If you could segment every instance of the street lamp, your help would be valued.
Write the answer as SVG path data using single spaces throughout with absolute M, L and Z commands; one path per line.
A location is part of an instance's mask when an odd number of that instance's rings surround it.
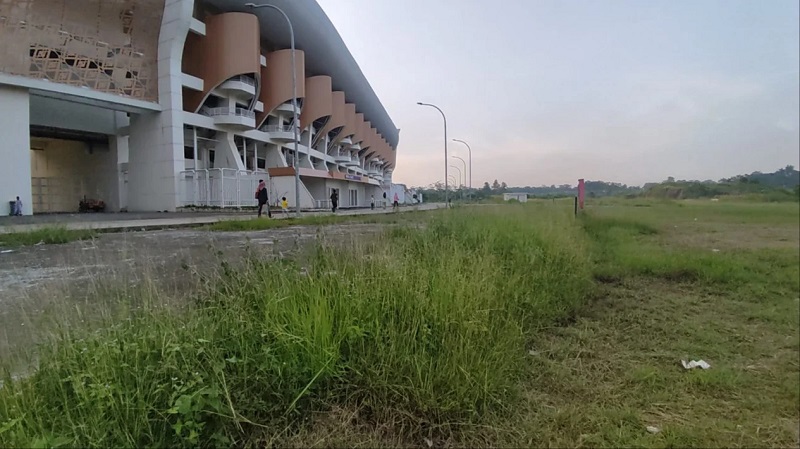
M 447 124 L 446 117 L 444 113 L 438 106 L 431 104 L 421 102 L 417 102 L 418 105 L 432 107 L 438 110 L 442 116 L 444 121 L 444 143 L 445 175 L 445 204 L 448 205 L 448 167 L 447 144 Z
M 297 78 L 295 56 L 295 38 L 293 28 L 291 21 L 284 11 L 276 6 L 269 4 L 262 4 L 246 3 L 245 6 L 253 9 L 268 8 L 278 11 L 285 19 L 288 25 L 290 34 L 291 59 L 292 71 L 292 88 L 293 92 L 292 97 L 293 121 L 294 147 L 294 155 L 292 163 L 295 174 L 295 185 L 296 217 L 300 218 L 300 185 L 299 166 L 298 162 L 299 158 L 299 153 L 298 144 L 299 138 L 298 134 L 299 128 L 297 98 Z
M 464 184 L 466 184 L 466 178 L 467 168 L 466 163 L 463 158 L 454 155 L 450 157 L 461 160 L 464 166 Z M 461 194 L 462 200 L 464 197 L 464 192 L 462 189 Z
M 459 176 L 458 179 L 459 182 L 457 186 L 459 189 L 462 184 L 462 176 L 463 175 L 460 168 L 459 168 L 454 165 L 448 166 L 458 171 Z
M 471 147 L 465 141 L 457 139 L 453 139 L 454 141 L 462 143 L 466 145 L 468 149 L 469 153 L 469 185 L 470 191 L 472 188 L 471 180 L 472 176 L 472 168 L 471 161 L 472 163 L 471 152 Z
M 465 185 L 467 180 L 466 181 L 467 166 L 466 162 L 463 158 L 453 155 L 455 156 L 450 156 L 453 158 L 458 159 L 463 163 L 464 167 L 464 173 L 465 175 L 464 177 Z

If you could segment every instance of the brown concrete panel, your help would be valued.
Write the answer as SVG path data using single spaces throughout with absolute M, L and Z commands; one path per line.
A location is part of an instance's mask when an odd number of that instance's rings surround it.
M 205 17 L 206 36 L 202 37 L 189 33 L 184 50 L 183 71 L 204 80 L 204 88 L 202 92 L 190 91 L 184 97 L 184 109 L 196 113 L 211 91 L 227 80 L 238 75 L 251 75 L 259 82 L 261 76 L 260 57 L 260 31 L 258 18 L 254 14 L 231 12 Z
M 364 113 L 357 113 L 355 119 L 355 127 L 353 135 L 353 142 L 354 144 L 363 142 L 364 136 L 363 132 L 364 120 Z
M 372 129 L 370 121 L 364 121 L 361 127 L 361 132 L 363 139 L 361 143 L 362 151 L 370 147 L 372 143 L 371 139 L 372 135 L 371 131 Z
M 263 87 L 261 91 L 259 99 L 264 105 L 264 112 L 257 114 L 257 126 L 261 127 L 269 114 L 278 106 L 291 101 L 293 93 L 292 84 L 292 53 L 290 49 L 266 53 L 267 66 L 261 68 L 262 80 Z M 305 55 L 303 51 L 296 49 L 294 72 L 297 78 L 297 99 L 305 98 Z
M 332 113 L 330 118 L 319 134 L 323 135 L 337 128 L 346 126 L 346 114 L 345 93 L 341 91 L 334 91 L 332 94 Z
M 301 129 L 305 129 L 318 119 L 332 115 L 332 80 L 330 76 L 316 76 L 305 79 L 305 86 L 306 94 L 300 118 Z
M 353 136 L 356 130 L 357 117 L 356 110 L 356 105 L 347 103 L 349 104 L 345 104 L 345 124 L 343 129 L 337 137 L 337 141 L 349 136 Z
M 293 167 L 269 167 L 267 171 L 270 177 L 294 176 L 295 172 Z

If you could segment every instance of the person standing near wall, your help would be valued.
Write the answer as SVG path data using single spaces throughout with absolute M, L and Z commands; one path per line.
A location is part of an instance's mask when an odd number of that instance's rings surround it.
M 393 210 L 395 210 L 395 211 L 399 209 L 399 197 L 397 193 L 395 193 L 393 199 Z
M 267 206 L 267 214 L 271 219 L 271 214 L 270 209 L 268 203 L 268 192 L 264 180 L 260 180 L 256 191 L 255 196 L 258 202 L 258 217 L 260 218 L 262 215 L 262 211 L 265 205 Z
M 330 197 L 332 208 L 332 212 L 335 213 L 337 209 L 338 205 L 338 197 L 337 190 L 333 190 Z
M 387 198 L 387 194 L 385 190 L 383 193 L 383 208 L 386 209 L 387 202 L 388 202 Z
M 371 195 L 371 210 L 374 210 L 375 208 L 375 200 L 374 195 Z
M 14 208 L 13 215 L 16 216 L 22 216 L 23 214 L 23 204 L 19 196 L 17 196 L 14 204 Z

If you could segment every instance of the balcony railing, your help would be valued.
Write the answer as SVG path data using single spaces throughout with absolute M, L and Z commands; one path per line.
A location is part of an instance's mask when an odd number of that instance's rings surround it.
M 269 133 L 286 132 L 293 133 L 296 127 L 292 125 L 269 125 L 262 127 L 262 131 Z M 298 131 L 299 134 L 299 128 Z
M 231 78 L 226 81 L 237 81 L 255 87 L 256 83 L 255 79 L 245 76 L 239 75 Z
M 234 110 L 225 107 L 211 108 L 207 108 L 205 107 L 201 109 L 200 113 L 207 116 L 211 117 L 226 116 L 239 116 L 248 118 L 255 119 L 255 113 L 254 111 L 236 107 Z

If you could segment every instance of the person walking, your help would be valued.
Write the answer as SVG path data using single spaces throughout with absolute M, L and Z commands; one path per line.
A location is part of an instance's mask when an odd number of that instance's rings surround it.
M 395 193 L 393 199 L 393 210 L 395 211 L 399 209 L 399 197 L 397 193 Z
M 288 209 L 289 207 L 288 202 L 286 197 L 282 197 L 281 199 L 280 206 L 283 213 L 285 217 L 288 217 Z
M 337 190 L 332 190 L 331 196 L 330 197 L 332 208 L 332 212 L 335 214 L 338 206 L 338 195 Z
M 375 208 L 375 200 L 374 195 L 371 195 L 371 210 L 374 210 Z
M 260 218 L 262 215 L 262 210 L 266 204 L 267 210 L 267 214 L 270 219 L 271 215 L 270 209 L 268 203 L 268 192 L 264 180 L 260 180 L 257 189 L 255 193 L 255 197 L 258 202 L 258 217 Z

